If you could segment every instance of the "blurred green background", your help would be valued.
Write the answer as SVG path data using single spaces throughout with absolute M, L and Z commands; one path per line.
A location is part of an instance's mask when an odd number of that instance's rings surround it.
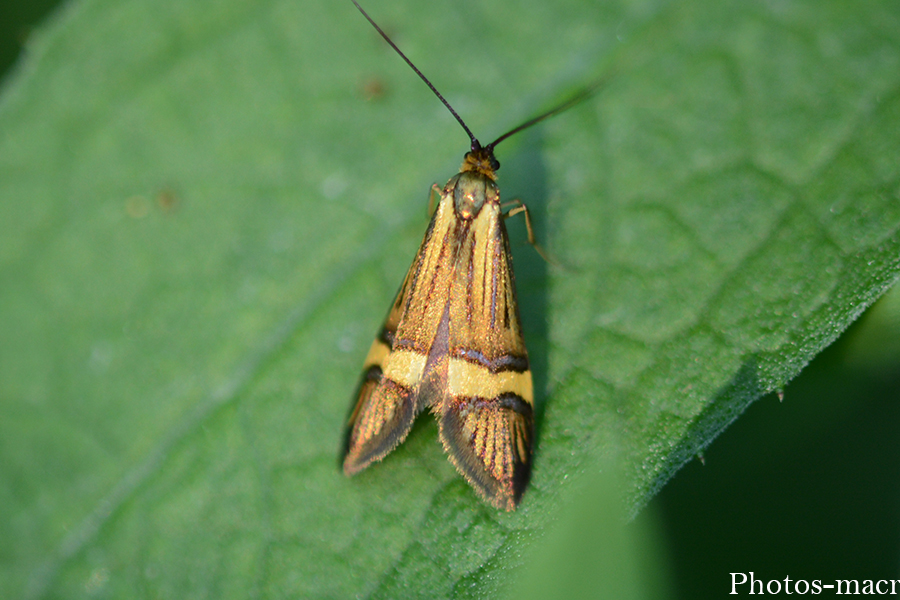
M 39 24 L 42 18 L 47 15 L 57 6 L 58 2 L 51 0 L 30 0 L 26 2 L 16 1 L 0 2 L 0 73 L 6 74 L 15 61 L 32 28 Z
M 900 571 L 900 405 L 900 296 L 896 289 L 883 298 L 785 389 L 783 401 L 772 395 L 759 400 L 708 449 L 704 457 L 687 465 L 637 519 L 639 525 L 646 520 L 662 524 L 675 598 L 710 598 L 722 593 L 730 572 L 753 572 L 762 579 L 898 578 Z M 13 65 L 30 30 L 55 8 L 55 1 L 0 2 L 0 72 L 6 74 Z

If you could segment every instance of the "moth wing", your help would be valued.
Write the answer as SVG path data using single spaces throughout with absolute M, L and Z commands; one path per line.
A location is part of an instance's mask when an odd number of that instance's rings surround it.
M 456 224 L 451 203 L 443 198 L 432 218 L 419 250 L 395 298 L 380 334 L 373 343 L 366 359 L 354 406 L 349 418 L 345 441 L 343 467 L 345 474 L 351 475 L 382 459 L 406 438 L 418 413 L 432 400 L 427 394 L 418 393 L 430 352 L 444 316 L 450 275 L 452 250 L 449 246 Z M 425 386 L 429 390 L 435 386 L 434 376 L 441 371 L 428 362 L 431 385 Z
M 441 439 L 445 448 L 454 464 L 480 496 L 497 508 L 510 511 L 516 508 L 529 481 L 531 469 L 531 457 L 534 433 L 532 408 L 516 394 L 502 394 L 488 400 L 468 398 L 454 398 L 440 416 Z
M 499 509 L 514 510 L 529 480 L 534 436 L 532 380 L 519 315 L 508 239 L 499 204 L 486 204 L 474 219 L 468 231 L 469 239 L 459 245 L 459 253 L 450 292 L 449 317 L 449 363 L 447 372 L 448 394 L 440 408 L 440 433 L 442 442 L 453 463 L 480 495 Z
M 345 438 L 343 468 L 345 474 L 352 475 L 369 466 L 372 462 L 380 460 L 404 440 L 412 426 L 416 415 L 415 405 L 410 390 L 385 377 L 382 366 L 378 364 L 366 365 L 357 393 L 357 400 L 350 415 Z

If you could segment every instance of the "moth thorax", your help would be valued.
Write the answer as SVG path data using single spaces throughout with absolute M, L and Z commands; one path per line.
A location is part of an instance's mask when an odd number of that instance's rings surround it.
M 478 172 L 471 171 L 458 174 L 452 187 L 455 210 L 461 219 L 469 220 L 475 218 L 486 203 L 499 203 L 499 192 L 497 187 L 491 179 Z

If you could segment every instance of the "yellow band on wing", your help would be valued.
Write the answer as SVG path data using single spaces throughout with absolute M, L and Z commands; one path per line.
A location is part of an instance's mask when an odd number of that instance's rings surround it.
M 427 357 L 423 354 L 415 351 L 405 350 L 397 350 L 392 352 L 384 367 L 384 376 L 396 383 L 409 388 L 413 388 L 420 382 L 426 363 Z
M 475 397 L 487 399 L 497 398 L 504 393 L 512 393 L 520 397 L 529 404 L 533 404 L 533 385 L 530 371 L 519 372 L 513 371 L 504 371 L 493 373 L 484 366 L 453 357 L 449 362 L 448 371 L 449 396 L 456 398 L 468 398 Z
M 390 347 L 386 343 L 379 339 L 376 339 L 373 343 L 365 360 L 364 365 L 364 370 L 365 370 L 373 366 L 377 366 L 383 368 L 385 360 L 391 353 Z

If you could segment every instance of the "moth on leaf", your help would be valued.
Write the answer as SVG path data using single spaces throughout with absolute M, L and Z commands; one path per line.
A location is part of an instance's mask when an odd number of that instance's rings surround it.
M 524 212 L 530 242 L 536 247 L 527 206 L 514 200 L 515 207 L 504 214 L 496 181 L 499 165 L 493 149 L 502 140 L 575 104 L 592 92 L 587 90 L 557 107 L 511 130 L 490 144 L 483 147 L 445 99 L 354 0 L 356 7 L 448 108 L 472 140 L 459 172 L 442 187 L 433 186 L 431 200 L 438 202 L 418 252 L 398 292 L 382 328 L 369 351 L 347 426 L 343 462 L 344 473 L 352 476 L 385 456 L 405 440 L 418 414 L 429 408 L 438 419 L 441 442 L 452 463 L 482 498 L 494 506 L 508 511 L 515 510 L 529 481 L 534 443 L 533 386 L 516 297 L 515 280 L 504 219 Z

